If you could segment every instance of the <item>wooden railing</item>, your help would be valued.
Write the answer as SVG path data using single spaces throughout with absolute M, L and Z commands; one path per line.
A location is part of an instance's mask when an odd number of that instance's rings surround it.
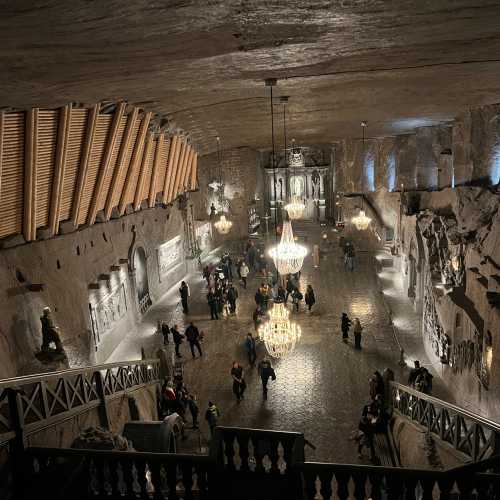
M 55 372 L 2 380 L 0 384 L 0 444 L 13 439 L 21 433 L 24 437 L 84 412 L 98 408 L 103 426 L 108 427 L 107 402 L 129 390 L 159 382 L 159 359 L 135 361 L 100 365 L 78 369 L 71 369 Z
M 472 461 L 476 462 L 500 453 L 500 425 L 495 422 L 461 408 L 398 383 L 392 381 L 391 386 L 392 405 L 396 412 L 422 426 L 441 440 L 450 444 L 457 450 L 467 455 Z

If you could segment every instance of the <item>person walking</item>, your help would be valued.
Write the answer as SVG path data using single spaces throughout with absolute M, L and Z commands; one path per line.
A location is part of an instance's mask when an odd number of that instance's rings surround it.
M 414 363 L 414 367 L 410 372 L 408 379 L 408 384 L 411 388 L 415 386 L 415 382 L 417 378 L 420 374 L 422 369 L 420 365 L 420 361 L 415 359 Z
M 355 346 L 355 348 L 360 350 L 361 348 L 361 342 L 362 332 L 363 328 L 360 323 L 359 318 L 355 318 L 353 330 L 354 334 Z
M 213 437 L 216 426 L 221 413 L 215 404 L 211 401 L 209 401 L 207 409 L 205 413 L 205 419 L 208 423 L 211 437 Z
M 238 293 L 236 289 L 233 285 L 234 284 L 230 283 L 227 292 L 227 298 L 229 306 L 229 310 L 232 315 L 236 312 L 236 302 L 238 297 Z
M 243 261 L 240 268 L 240 274 L 243 285 L 243 288 L 246 289 L 247 287 L 247 278 L 249 273 L 249 269 L 245 261 Z
M 262 318 L 264 314 L 259 306 L 254 310 L 252 317 L 254 325 L 255 331 L 258 332 L 258 330 L 262 322 Z
M 369 391 L 371 399 L 374 400 L 376 399 L 377 395 L 380 395 L 383 400 L 385 394 L 384 385 L 384 381 L 379 371 L 377 369 L 369 379 Z
M 196 399 L 196 395 L 190 394 L 189 395 L 187 401 L 187 405 L 191 414 L 192 418 L 192 424 L 193 429 L 198 429 L 199 426 L 198 421 L 199 410 Z
M 355 252 L 354 247 L 351 243 L 348 247 L 346 255 L 346 259 L 347 269 L 351 271 L 351 272 L 354 271 L 355 257 Z
M 211 320 L 219 320 L 218 311 L 217 299 L 214 292 L 212 288 L 210 288 L 208 293 L 207 296 L 207 302 L 210 308 Z
M 190 292 L 189 287 L 186 283 L 185 281 L 181 281 L 181 286 L 179 290 L 179 293 L 181 297 L 181 301 L 184 314 L 188 314 L 188 297 L 190 296 Z
M 268 390 L 267 385 L 270 377 L 274 382 L 276 379 L 276 375 L 271 363 L 269 359 L 266 357 L 259 363 L 258 368 L 259 374 L 261 378 L 262 385 L 263 391 L 263 398 L 267 401 Z
M 298 288 L 295 288 L 293 292 L 292 293 L 292 301 L 293 307 L 297 313 L 299 312 L 299 308 L 300 302 L 303 298 L 302 294 Z
M 182 357 L 179 350 L 181 344 L 182 344 L 184 336 L 178 331 L 178 327 L 177 324 L 173 324 L 175 325 L 171 328 L 171 330 L 173 341 L 175 345 L 175 353 L 177 357 Z
M 247 335 L 245 342 L 245 348 L 247 352 L 249 363 L 252 368 L 255 366 L 255 362 L 257 357 L 256 348 L 256 344 L 251 332 L 250 331 Z
M 164 345 L 169 344 L 169 341 L 168 336 L 170 332 L 170 329 L 167 323 L 162 321 L 161 324 L 161 332 L 163 336 L 163 341 Z
M 278 287 L 274 301 L 278 303 L 285 303 L 286 293 L 285 289 L 280 285 Z
M 202 352 L 201 347 L 199 342 L 200 334 L 198 329 L 193 322 L 190 322 L 189 326 L 186 328 L 185 335 L 189 343 L 193 359 L 195 358 L 194 346 L 198 351 L 200 356 L 202 356 Z
M 305 296 L 305 302 L 308 306 L 308 310 L 311 311 L 312 308 L 315 303 L 315 296 L 314 291 L 311 285 L 307 285 L 307 288 Z
M 244 397 L 243 395 L 246 388 L 246 384 L 243 377 L 244 371 L 242 366 L 238 362 L 234 361 L 232 367 L 231 371 L 231 375 L 233 380 L 233 393 L 235 394 L 238 404 Z
M 342 338 L 344 342 L 347 342 L 349 329 L 352 323 L 348 316 L 344 311 L 342 314 L 341 320 L 341 324 Z
M 295 286 L 292 280 L 291 276 L 288 276 L 286 283 L 286 290 L 285 303 L 286 305 L 290 294 L 291 296 L 295 288 Z

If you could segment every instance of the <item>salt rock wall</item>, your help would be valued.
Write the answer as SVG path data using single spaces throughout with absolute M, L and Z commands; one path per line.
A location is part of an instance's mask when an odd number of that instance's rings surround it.
M 54 238 L 0 251 L 0 377 L 9 377 L 29 373 L 46 371 L 55 368 L 38 363 L 33 354 L 41 345 L 40 315 L 44 306 L 51 307 L 55 322 L 60 328 L 61 337 L 71 366 L 81 366 L 105 360 L 125 335 L 134 330 L 141 313 L 137 287 L 140 281 L 147 289 L 152 304 L 185 275 L 189 265 L 184 248 L 184 230 L 183 215 L 176 205 L 167 209 L 155 208 Z M 140 277 L 133 258 L 140 247 L 144 259 Z M 42 291 L 29 291 L 29 284 L 43 284 Z M 164 251 L 164 244 L 173 240 L 175 244 Z
M 260 156 L 258 152 L 249 148 L 237 148 L 222 151 L 222 180 L 224 184 L 224 196 L 229 201 L 225 208 L 230 215 L 233 225 L 229 238 L 245 237 L 248 233 L 249 209 L 253 207 L 260 211 L 262 200 L 255 200 L 261 198 L 264 191 L 261 175 L 260 162 Z M 215 183 L 219 181 L 220 175 L 219 163 L 217 153 L 213 153 L 199 158 L 199 191 L 198 196 L 194 197 L 195 203 L 195 212 L 198 218 L 207 218 L 210 214 L 210 207 L 212 203 L 219 211 L 219 192 L 217 186 L 214 190 Z

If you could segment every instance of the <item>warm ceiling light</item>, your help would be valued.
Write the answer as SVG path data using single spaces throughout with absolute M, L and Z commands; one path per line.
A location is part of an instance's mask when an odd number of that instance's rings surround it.
M 306 207 L 304 203 L 300 197 L 294 194 L 290 197 L 290 202 L 285 205 L 284 207 L 287 212 L 290 219 L 295 220 L 301 218 Z
M 356 227 L 359 230 L 366 230 L 369 226 L 371 222 L 371 218 L 367 217 L 364 210 L 360 210 L 358 215 L 352 218 L 352 222 Z
M 221 234 L 228 234 L 230 231 L 232 227 L 232 223 L 230 220 L 226 219 L 226 215 L 222 214 L 217 222 L 213 223 L 217 231 Z
M 269 250 L 269 254 L 272 258 L 279 273 L 283 275 L 298 273 L 302 267 L 304 258 L 307 254 L 307 249 L 303 246 L 295 242 L 292 227 L 290 221 L 284 221 L 281 239 L 279 244 Z

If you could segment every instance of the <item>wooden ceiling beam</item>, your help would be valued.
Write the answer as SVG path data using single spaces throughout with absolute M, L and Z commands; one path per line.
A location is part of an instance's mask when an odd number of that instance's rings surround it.
M 90 205 L 87 221 L 88 225 L 94 224 L 98 209 L 100 200 L 103 195 L 104 183 L 108 173 L 120 126 L 126 107 L 126 102 L 121 102 L 116 109 L 108 136 L 103 156 L 99 170 L 98 175 Z
M 34 108 L 26 112 L 25 147 L 24 182 L 24 203 L 23 226 L 23 234 L 26 241 L 32 241 L 36 240 L 36 177 L 37 155 L 37 148 L 38 116 L 39 112 L 38 108 Z
M 152 114 L 151 112 L 147 112 L 143 118 L 139 129 L 137 138 L 125 181 L 123 190 L 122 191 L 118 210 L 120 215 L 124 215 L 127 204 L 128 195 L 130 191 L 132 179 L 137 168 L 139 168 L 139 163 L 142 157 L 142 152 L 144 148 L 145 140 Z
M 5 114 L 4 112 L 0 112 L 0 201 L 2 198 L 2 174 L 3 154 L 3 150 L 5 131 Z
M 126 126 L 118 155 L 116 167 L 113 173 L 110 188 L 108 192 L 104 210 L 105 214 L 105 220 L 107 221 L 110 219 L 113 208 L 113 201 L 116 197 L 119 187 L 118 183 L 122 176 L 124 170 L 127 163 L 130 144 L 132 140 L 132 136 L 139 112 L 139 108 L 134 108 L 132 112 L 128 117 Z
M 181 139 L 180 140 L 179 153 L 174 164 L 174 169 L 172 173 L 173 177 L 173 181 L 169 188 L 169 196 L 168 203 L 172 202 L 176 197 L 178 187 L 180 170 L 183 162 L 187 144 Z
M 168 159 L 167 164 L 165 167 L 166 169 L 163 188 L 162 202 L 165 204 L 168 203 L 168 193 L 171 180 L 173 164 L 176 153 L 178 141 L 178 136 L 174 136 L 171 140 Z
M 149 161 L 148 160 L 149 155 L 153 144 L 153 134 L 149 134 L 146 140 L 146 143 L 143 152 L 142 160 L 140 166 L 140 171 L 138 181 L 136 187 L 134 198 L 133 206 L 135 211 L 139 210 L 143 199 L 144 184 Z
M 160 169 L 161 151 L 164 146 L 165 142 L 165 137 L 162 132 L 157 139 L 157 143 L 156 147 L 154 160 L 152 172 L 149 189 L 148 196 L 148 204 L 149 208 L 154 208 L 156 201 L 157 183 L 157 179 Z
M 92 108 L 87 121 L 87 127 L 78 174 L 77 181 L 73 198 L 71 221 L 75 230 L 78 226 L 79 211 L 80 212 L 83 193 L 86 182 L 90 157 L 95 137 L 96 126 L 100 108 L 100 104 L 95 104 Z
M 195 152 L 194 157 L 191 173 L 190 189 L 193 191 L 197 189 L 197 171 L 198 157 L 198 153 Z
M 176 189 L 175 192 L 175 197 L 178 197 L 182 192 L 182 184 L 185 174 L 191 150 L 191 146 L 186 142 L 184 157 L 182 162 L 180 168 L 179 176 Z
M 58 233 L 60 216 L 60 204 L 62 195 L 62 191 L 65 173 L 67 148 L 70 129 L 71 127 L 71 116 L 72 106 L 70 104 L 60 109 L 59 118 L 56 155 L 54 172 L 51 191 L 50 209 L 49 216 L 49 233 L 51 237 Z
M 182 192 L 186 192 L 189 190 L 187 185 L 190 177 L 190 173 L 192 168 L 194 156 L 195 152 L 194 153 L 194 148 L 190 147 L 189 154 L 189 156 L 184 174 L 181 185 L 181 188 Z

